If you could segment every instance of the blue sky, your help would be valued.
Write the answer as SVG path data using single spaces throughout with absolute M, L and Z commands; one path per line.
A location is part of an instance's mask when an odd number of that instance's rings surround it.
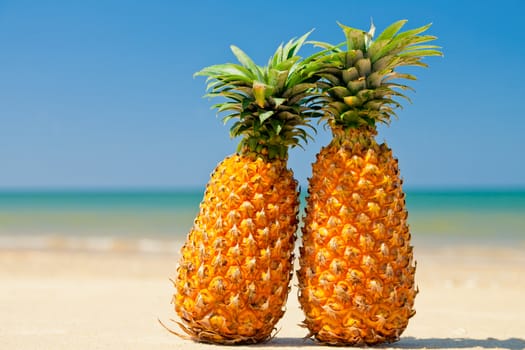
M 407 104 L 390 127 L 380 127 L 379 140 L 386 140 L 396 155 L 407 187 L 525 187 L 524 131 L 525 53 L 523 18 L 524 2 L 504 0 L 496 1 L 269 1 L 257 2 L 235 1 L 0 1 L 0 188 L 161 188 L 200 187 L 206 183 L 217 162 L 235 150 L 236 140 L 229 140 L 228 131 L 210 108 L 213 102 L 202 98 L 205 86 L 203 78 L 192 78 L 194 72 L 208 65 L 235 61 L 228 45 L 238 45 L 262 65 L 280 43 L 315 28 L 312 39 L 339 43 L 343 37 L 336 21 L 368 30 L 371 16 L 379 31 L 396 19 L 408 19 L 407 29 L 433 22 L 430 33 L 438 36 L 445 58 L 429 58 L 430 69 L 417 71 L 416 93 L 410 94 L 414 104 Z M 290 165 L 303 186 L 310 173 L 310 165 L 320 147 L 329 141 L 330 133 L 320 128 L 315 142 L 290 153 Z

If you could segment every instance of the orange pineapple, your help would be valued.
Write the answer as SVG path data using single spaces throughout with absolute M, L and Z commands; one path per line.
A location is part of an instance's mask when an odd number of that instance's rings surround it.
M 378 144 L 375 139 L 377 124 L 389 122 L 399 104 L 393 97 L 407 97 L 398 91 L 409 87 L 391 81 L 398 79 L 416 79 L 413 75 L 396 72 L 399 66 L 425 66 L 420 58 L 441 54 L 436 46 L 420 44 L 434 40 L 433 36 L 421 35 L 429 26 L 398 33 L 406 21 L 399 21 L 390 26 L 373 41 L 374 26 L 367 32 L 341 25 L 346 36 L 346 50 L 323 43 L 318 43 L 333 52 L 319 58 L 317 71 L 318 85 L 325 93 L 328 100 L 324 108 L 326 119 L 333 132 L 333 139 L 317 156 L 309 184 L 306 213 L 303 230 L 303 244 L 300 250 L 299 299 L 306 316 L 304 324 L 317 341 L 335 345 L 367 345 L 396 341 L 407 326 L 409 318 L 414 315 L 414 299 L 417 293 L 414 281 L 415 266 L 407 221 L 407 213 L 397 161 L 386 144 Z
M 316 87 L 309 73 L 307 64 L 296 55 L 309 34 L 280 46 L 267 65 L 263 67 L 255 65 L 249 57 L 233 45 L 232 50 L 241 64 L 227 64 L 208 67 L 195 74 L 208 77 L 208 96 L 225 97 L 226 101 L 215 105 L 219 112 L 228 112 L 224 120 L 235 120 L 231 128 L 231 136 L 241 136 L 238 152 L 224 159 L 213 172 L 200 205 L 200 211 L 183 247 L 174 285 L 177 290 L 172 300 L 182 321 L 181 328 L 195 341 L 229 344 L 262 342 L 270 338 L 277 322 L 283 315 L 288 294 L 294 256 L 293 254 L 299 209 L 297 183 L 287 165 L 288 149 L 308 139 L 306 129 L 308 119 L 316 116 L 316 96 L 310 91 Z

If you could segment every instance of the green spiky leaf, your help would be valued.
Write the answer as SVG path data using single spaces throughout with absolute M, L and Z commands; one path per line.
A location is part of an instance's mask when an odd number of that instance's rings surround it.
M 255 79 L 264 80 L 263 75 L 260 69 L 252 60 L 249 56 L 244 53 L 241 49 L 234 45 L 231 45 L 231 49 L 234 54 L 242 65 L 248 69 L 253 75 Z
M 407 20 L 400 20 L 393 23 L 386 28 L 374 41 L 379 42 L 383 40 L 390 40 L 393 36 L 397 34 L 402 27 L 407 23 Z
M 206 77 L 208 97 L 220 97 L 227 100 L 214 105 L 218 113 L 224 113 L 223 122 L 232 122 L 229 134 L 233 137 L 242 136 L 239 146 L 240 150 L 261 154 L 265 150 L 268 158 L 286 156 L 288 147 L 302 146 L 299 144 L 308 139 L 309 119 L 321 117 L 320 96 L 314 76 L 319 63 L 315 60 L 323 56 L 324 52 L 316 53 L 303 61 L 298 54 L 299 50 L 305 44 L 310 32 L 297 39 L 293 39 L 284 44 L 280 44 L 265 66 L 259 66 L 242 50 L 236 46 L 231 46 L 232 52 L 240 64 L 220 64 L 207 67 L 194 74 Z
M 366 49 L 365 44 L 365 40 L 366 32 L 361 30 L 349 27 L 342 24 L 338 23 L 341 28 L 342 28 L 344 32 L 346 37 L 347 47 L 348 50 L 358 50 L 365 51 Z
M 271 111 L 267 111 L 260 114 L 259 117 L 260 122 L 263 123 L 273 115 L 274 115 L 275 112 L 270 110 Z
M 396 117 L 394 109 L 403 107 L 397 99 L 405 99 L 410 102 L 410 98 L 399 91 L 413 90 L 410 86 L 404 85 L 403 81 L 416 80 L 415 75 L 399 71 L 400 67 L 412 66 L 427 67 L 426 63 L 422 62 L 423 58 L 429 56 L 442 56 L 439 46 L 427 44 L 431 41 L 436 40 L 435 36 L 422 34 L 431 26 L 428 25 L 405 31 L 401 31 L 408 21 L 402 20 L 393 23 L 380 33 L 377 38 L 373 39 L 375 28 L 373 22 L 368 32 L 337 23 L 343 30 L 346 41 L 346 48 L 332 50 L 317 60 L 317 86 L 326 94 L 323 109 L 326 113 L 324 119 L 334 120 L 337 124 L 346 127 L 357 127 L 361 125 L 375 126 L 378 122 L 383 123 L 389 123 L 391 116 Z M 328 43 L 315 43 L 326 50 L 334 47 Z

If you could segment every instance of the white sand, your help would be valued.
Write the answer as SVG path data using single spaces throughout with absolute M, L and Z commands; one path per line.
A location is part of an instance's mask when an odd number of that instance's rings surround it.
M 157 317 L 167 322 L 175 316 L 170 300 L 173 289 L 168 278 L 174 274 L 177 258 L 166 254 L 94 253 L 63 251 L 14 251 L 0 250 L 0 349 L 149 349 L 211 349 L 219 346 L 194 343 L 169 334 L 157 322 Z M 509 248 L 464 247 L 416 248 L 418 266 L 416 274 L 420 291 L 416 301 L 417 315 L 412 319 L 400 342 L 385 347 L 418 349 L 427 348 L 466 349 L 470 348 L 509 349 L 525 349 L 525 246 Z M 328 348 L 303 338 L 307 332 L 297 325 L 303 317 L 296 298 L 295 286 L 290 296 L 286 315 L 279 324 L 280 332 L 271 342 L 255 346 L 235 346 L 230 348 L 241 349 L 259 347 L 272 349 L 285 348 Z

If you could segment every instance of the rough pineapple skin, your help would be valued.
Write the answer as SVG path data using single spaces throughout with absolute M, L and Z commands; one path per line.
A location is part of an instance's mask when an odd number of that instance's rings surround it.
M 416 291 L 414 283 L 415 266 L 407 221 L 407 214 L 397 162 L 389 148 L 384 144 L 378 145 L 374 139 L 375 130 L 359 131 L 350 129 L 345 131 L 335 129 L 333 142 L 321 150 L 313 166 L 303 230 L 303 244 L 300 249 L 299 290 L 299 300 L 306 316 L 304 324 L 317 341 L 335 345 L 367 345 L 397 341 L 407 325 L 409 318 L 415 314 L 413 307 Z
M 176 290 L 173 300 L 176 311 L 185 324 L 181 327 L 196 341 L 228 344 L 261 342 L 270 338 L 277 322 L 283 316 L 293 265 L 293 252 L 298 221 L 298 200 L 297 183 L 291 170 L 287 169 L 286 162 L 281 160 L 267 161 L 251 155 L 233 155 L 221 162 L 213 172 L 200 207 L 200 211 L 181 251 L 181 258 L 174 283 Z

